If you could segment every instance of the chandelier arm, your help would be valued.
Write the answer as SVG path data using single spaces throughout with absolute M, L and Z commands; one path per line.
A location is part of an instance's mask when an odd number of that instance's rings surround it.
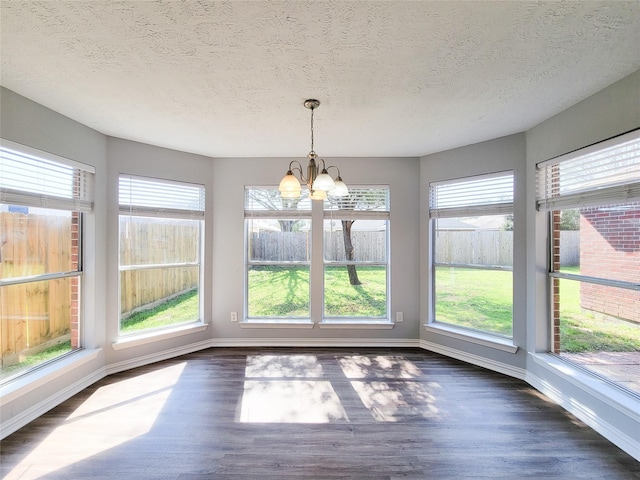
M 307 180 L 304 176 L 302 166 L 299 161 L 295 160 L 292 160 L 289 165 L 288 171 L 292 173 L 292 175 L 294 171 L 297 171 L 299 175 L 302 182 L 306 183 L 308 181 Z M 298 164 L 295 167 L 294 164 Z
M 334 165 L 331 165 L 327 167 L 326 168 L 327 171 L 332 168 L 335 168 L 338 172 L 338 177 L 342 176 L 341 175 L 340 171 L 338 167 Z M 324 159 L 323 161 L 323 167 L 324 165 Z

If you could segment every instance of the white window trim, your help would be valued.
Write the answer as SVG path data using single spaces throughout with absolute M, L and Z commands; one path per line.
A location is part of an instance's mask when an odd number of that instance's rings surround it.
M 492 335 L 488 333 L 466 329 L 449 324 L 445 324 L 440 322 L 432 322 L 424 325 L 426 332 L 442 335 L 475 344 L 513 354 L 516 353 L 519 347 L 513 343 L 512 339 Z
M 204 331 L 209 328 L 209 324 L 199 321 L 195 323 L 183 325 L 179 325 L 175 327 L 170 327 L 160 330 L 156 330 L 152 331 L 146 330 L 139 334 L 129 334 L 120 337 L 117 341 L 112 343 L 112 348 L 116 351 L 139 346 L 163 340 L 175 338 Z

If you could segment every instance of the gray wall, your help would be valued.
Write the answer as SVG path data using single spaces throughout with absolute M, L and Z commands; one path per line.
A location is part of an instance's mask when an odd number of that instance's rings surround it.
M 243 312 L 243 193 L 245 185 L 277 185 L 290 159 L 225 158 L 213 159 L 107 137 L 7 90 L 1 89 L 1 137 L 95 166 L 97 178 L 96 208 L 87 221 L 85 291 L 85 345 L 92 354 L 82 360 L 55 364 L 39 374 L 37 382 L 26 382 L 3 400 L 1 415 L 3 435 L 10 429 L 20 426 L 106 374 L 212 345 L 410 345 L 433 346 L 485 366 L 522 377 L 576 414 L 590 412 L 593 427 L 629 451 L 640 452 L 637 439 L 640 423 L 635 404 L 597 394 L 593 386 L 562 373 L 545 358 L 549 336 L 546 306 L 544 216 L 536 212 L 534 192 L 535 163 L 640 126 L 640 71 L 628 77 L 528 131 L 420 158 L 328 158 L 328 163 L 339 165 L 346 183 L 389 184 L 391 189 L 391 312 L 403 311 L 405 321 L 389 330 L 349 329 L 244 328 L 230 321 L 230 311 Z M 425 330 L 422 326 L 428 321 L 428 296 L 430 292 L 427 200 L 428 182 L 510 169 L 515 171 L 514 342 L 519 348 L 516 354 Z M 116 350 L 112 345 L 117 338 L 117 177 L 120 172 L 203 183 L 207 187 L 204 289 L 204 318 L 208 329 Z M 626 438 L 636 438 L 635 442 L 625 444 Z
M 523 346 L 526 342 L 526 303 L 523 295 L 518 294 L 525 290 L 526 275 L 525 268 L 526 234 L 524 221 L 526 204 L 525 189 L 526 180 L 525 176 L 526 156 L 525 135 L 521 133 L 422 157 L 420 161 L 421 196 L 421 271 L 421 321 L 425 324 L 431 321 L 429 317 L 429 297 L 432 289 L 431 278 L 428 266 L 431 253 L 428 248 L 429 242 L 428 197 L 429 183 L 444 180 L 509 170 L 514 171 L 514 261 L 513 270 L 514 292 L 513 319 L 513 341 L 516 346 Z M 436 333 L 422 329 L 421 339 L 453 350 L 481 357 L 493 362 L 517 369 L 524 369 L 527 353 L 520 348 L 514 355 L 497 349 Z
M 83 125 L 31 101 L 0 86 L 0 136 L 5 139 L 93 166 L 98 178 L 105 178 L 107 169 L 106 150 L 106 137 Z M 104 334 L 106 323 L 105 311 L 106 271 L 106 257 L 100 253 L 107 249 L 106 202 L 107 190 L 104 182 L 97 181 L 94 212 L 86 216 L 84 228 L 86 240 L 85 257 L 85 273 L 82 283 L 84 294 L 83 314 L 86 326 L 81 334 L 87 349 L 99 349 L 104 346 Z M 62 399 L 75 393 L 74 385 L 80 387 L 87 378 L 99 378 L 105 364 L 104 351 L 99 351 L 80 363 L 48 375 L 41 371 L 37 388 L 23 387 L 19 396 L 9 395 L 5 388 L 1 394 L 6 397 L 0 409 L 0 418 L 4 427 L 6 421 L 15 417 L 29 419 L 28 414 L 48 399 Z M 15 390 L 17 382 L 12 382 Z M 56 396 L 63 392 L 63 397 Z M 14 399 L 7 402 L 6 398 Z
M 631 400 L 610 387 L 607 383 L 589 378 L 577 370 L 554 366 L 555 362 L 542 353 L 549 350 L 550 334 L 547 313 L 546 245 L 545 241 L 546 227 L 545 215 L 535 210 L 535 165 L 539 162 L 612 137 L 640 127 L 640 70 L 542 123 L 526 132 L 527 158 L 527 198 L 526 221 L 528 247 L 526 252 L 527 282 L 526 294 L 527 304 L 527 374 L 532 384 L 541 389 L 547 387 L 546 393 L 552 398 L 574 412 L 594 428 L 640 459 L 640 406 L 638 401 Z

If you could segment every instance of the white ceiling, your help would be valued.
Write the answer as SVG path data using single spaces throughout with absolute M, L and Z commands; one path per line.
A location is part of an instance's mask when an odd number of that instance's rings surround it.
M 108 135 L 216 157 L 305 156 L 310 146 L 309 111 L 302 106 L 305 98 L 317 98 L 322 104 L 315 114 L 315 150 L 322 156 L 418 156 L 524 131 L 640 68 L 640 1 L 531 2 L 527 1 L 231 1 L 1 1 L 1 85 Z

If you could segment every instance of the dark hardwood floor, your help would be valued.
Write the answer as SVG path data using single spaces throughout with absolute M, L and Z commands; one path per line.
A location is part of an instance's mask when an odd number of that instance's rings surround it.
M 86 479 L 272 480 L 279 479 L 440 479 L 481 478 L 640 479 L 639 463 L 523 382 L 421 350 L 403 349 L 223 349 L 206 350 L 107 377 L 0 442 L 0 459 L 3 478 Z

